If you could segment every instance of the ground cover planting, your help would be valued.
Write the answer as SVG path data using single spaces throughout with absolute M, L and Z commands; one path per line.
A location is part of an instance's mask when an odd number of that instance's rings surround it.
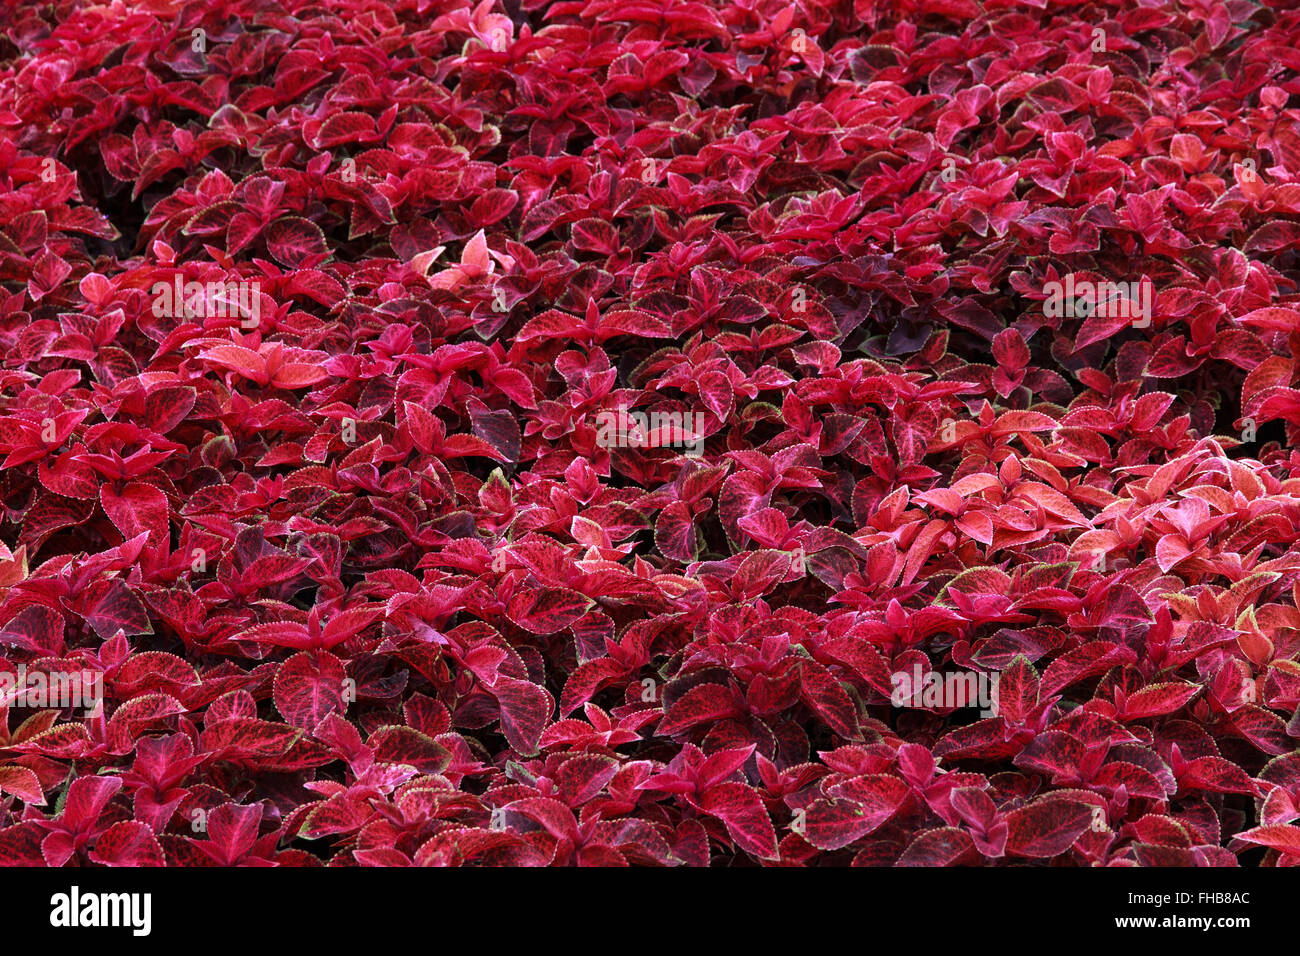
M 1281 0 L 898 0 L 894 2 L 611 0 L 276 0 L 0 3 L 0 864 L 95 866 L 1289 866 L 1300 862 L 1300 124 L 1300 14 Z

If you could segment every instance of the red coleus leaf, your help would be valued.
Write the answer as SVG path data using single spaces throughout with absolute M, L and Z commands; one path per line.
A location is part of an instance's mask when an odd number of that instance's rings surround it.
M 737 706 L 734 696 L 728 688 L 718 684 L 706 683 L 692 688 L 670 706 L 658 727 L 658 733 L 663 736 L 671 736 L 705 722 L 712 722 L 735 714 Z
M 740 783 L 723 783 L 709 789 L 700 798 L 700 806 L 702 811 L 721 820 L 725 825 L 729 835 L 741 849 L 762 859 L 771 859 L 777 857 L 777 843 L 774 827 L 760 797 L 752 788 Z
M 135 481 L 117 490 L 107 484 L 100 487 L 100 500 L 105 512 L 113 523 L 128 540 L 142 533 L 148 533 L 152 547 L 169 546 L 168 523 L 168 503 L 166 495 L 158 488 L 143 481 Z
M 1137 691 L 1127 698 L 1124 707 L 1124 713 L 1127 720 L 1135 720 L 1172 713 L 1182 708 L 1202 690 L 1199 686 L 1192 684 L 1166 683 L 1168 684 L 1154 684 Z
M 107 638 L 120 630 L 131 636 L 149 632 L 150 625 L 147 613 L 141 601 L 120 578 L 97 581 L 85 589 L 78 601 L 77 611 L 101 638 Z
M 200 745 L 204 750 L 229 759 L 252 759 L 280 757 L 299 739 L 301 732 L 291 727 L 249 717 L 239 717 L 220 721 L 206 728 L 200 736 Z
M 163 851 L 152 829 L 143 823 L 131 821 L 123 821 L 115 824 L 98 837 L 90 857 L 97 863 L 108 866 L 165 866 L 165 859 Z
M 897 866 L 921 866 L 926 867 L 959 865 L 964 862 L 971 863 L 979 859 L 971 836 L 963 830 L 945 827 L 926 831 L 918 834 L 899 858 Z
M 1267 847 L 1289 856 L 1300 856 L 1300 827 L 1285 825 L 1268 825 L 1246 830 L 1236 835 L 1235 839 L 1242 842 Z
M 1091 805 L 1080 803 L 1046 798 L 1007 814 L 1008 836 L 1006 848 L 1008 853 L 1015 856 L 1039 858 L 1054 857 L 1066 851 L 1089 827 L 1093 817 Z
M 411 727 L 395 725 L 375 730 L 365 745 L 373 751 L 375 759 L 385 763 L 408 765 L 423 773 L 441 773 L 451 761 L 451 754 L 434 740 Z
M 589 600 L 580 594 L 566 589 L 549 589 L 540 588 L 521 591 L 511 599 L 507 612 L 510 619 L 521 627 L 538 634 L 551 634 L 570 626 L 585 614 L 590 604 Z
M 823 850 L 839 849 L 876 830 L 899 810 L 908 794 L 907 784 L 895 777 L 876 775 L 856 778 L 833 788 L 835 796 L 816 800 L 807 806 L 798 831 L 809 843 Z
M 527 681 L 501 677 L 491 690 L 500 708 L 501 729 L 511 747 L 523 754 L 535 753 L 542 733 L 554 710 L 554 702 L 550 694 L 540 687 Z
M 315 728 L 328 714 L 342 711 L 346 708 L 348 696 L 347 674 L 342 662 L 328 651 L 302 651 L 289 658 L 276 671 L 273 694 L 276 708 L 289 724 L 310 730 Z
M 1255 786 L 1250 777 L 1244 770 L 1232 763 L 1219 757 L 1210 756 L 1194 759 L 1177 771 L 1180 787 L 1224 793 L 1240 793 L 1255 794 Z
M 42 783 L 33 771 L 25 767 L 17 766 L 0 767 L 0 791 L 16 796 L 28 804 L 40 805 L 45 802 Z
M 842 737 L 852 738 L 858 735 L 858 719 L 857 710 L 851 698 L 831 673 L 824 667 L 812 661 L 803 661 L 801 665 L 801 699 L 833 730 Z
M 291 267 L 314 264 L 329 253 L 323 232 L 317 225 L 300 217 L 285 217 L 271 222 L 265 231 L 267 246 L 272 256 L 283 265 Z

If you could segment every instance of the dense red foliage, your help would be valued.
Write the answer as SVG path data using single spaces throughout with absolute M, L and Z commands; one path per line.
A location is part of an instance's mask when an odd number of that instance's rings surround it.
M 100 675 L 103 708 L 33 704 L 0 687 L 0 862 L 88 865 L 729 864 L 1223 865 L 1300 862 L 1300 454 L 1300 110 L 1300 18 L 1288 1 L 716 0 L 134 2 L 0 1 L 0 673 Z M 1140 317 L 1050 302 L 1052 283 L 1143 282 L 1154 298 Z M 991 711 L 896 695 L 899 677 L 939 671 L 997 684 Z

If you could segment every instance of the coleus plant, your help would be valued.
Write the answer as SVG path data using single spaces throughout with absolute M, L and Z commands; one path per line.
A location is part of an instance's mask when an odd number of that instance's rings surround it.
M 1281 0 L 1213 3 L 759 0 L 681 4 L 527 0 L 351 0 L 330 13 L 299 0 L 97 5 L 0 1 L 0 864 L 57 866 L 825 866 L 1211 866 L 1300 864 L 1300 358 L 1300 111 L 1300 15 Z M 956 674 L 997 686 L 990 712 L 896 688 L 902 676 L 940 685 Z M 1086 282 L 1155 290 L 1140 315 L 1051 299 Z

